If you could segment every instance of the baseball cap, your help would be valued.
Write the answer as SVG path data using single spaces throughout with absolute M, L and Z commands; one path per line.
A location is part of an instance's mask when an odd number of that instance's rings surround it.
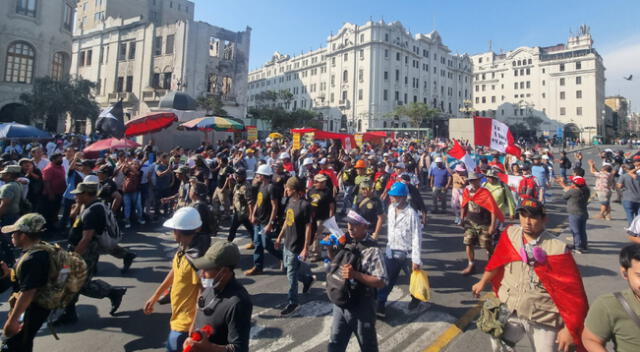
M 363 217 L 360 214 L 353 210 L 349 210 L 348 214 L 347 212 L 346 222 L 350 224 L 359 225 L 370 225 L 370 222 L 369 222 Z
M 442 157 L 436 157 L 434 161 L 434 162 L 439 163 L 443 162 L 443 161 Z
M 225 241 L 215 241 L 203 256 L 192 260 L 193 264 L 198 270 L 206 270 L 227 267 L 234 267 L 238 265 L 240 258 L 240 253 L 238 247 L 233 243 L 229 242 Z
M 22 173 L 22 169 L 21 166 L 17 165 L 7 165 L 0 173 L 1 174 L 5 174 L 9 173 L 14 174 L 18 174 Z
M 323 182 L 328 180 L 328 177 L 324 174 L 316 174 L 313 179 L 318 182 Z
M 524 211 L 529 215 L 533 217 L 540 217 L 546 215 L 545 210 L 543 204 L 538 201 L 534 199 L 528 199 L 523 199 L 520 205 L 517 209 L 518 212 Z
M 14 224 L 2 227 L 1 232 L 5 234 L 12 233 L 18 231 L 29 233 L 35 233 L 43 231 L 46 221 L 43 216 L 37 213 L 29 213 L 20 217 Z
M 467 178 L 467 180 L 477 180 L 482 178 L 482 175 L 478 174 L 474 172 L 469 172 Z
M 76 188 L 72 191 L 69 193 L 74 194 L 80 194 L 89 192 L 92 193 L 96 193 L 98 190 L 98 183 L 94 182 L 83 182 L 78 184 Z

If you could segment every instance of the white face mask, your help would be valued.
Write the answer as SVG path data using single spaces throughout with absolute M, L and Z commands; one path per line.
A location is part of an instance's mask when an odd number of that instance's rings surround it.
M 201 283 L 204 289 L 209 288 L 217 289 L 221 282 L 220 280 L 223 273 L 222 271 L 219 271 L 217 275 L 213 278 L 205 278 L 201 277 Z

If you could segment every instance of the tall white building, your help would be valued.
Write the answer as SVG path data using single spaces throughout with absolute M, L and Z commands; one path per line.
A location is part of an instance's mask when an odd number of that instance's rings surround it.
M 40 125 L 42 121 L 28 121 L 29 116 L 19 98 L 21 94 L 33 91 L 33 80 L 38 77 L 49 76 L 56 79 L 61 79 L 68 74 L 71 60 L 71 49 L 74 9 L 76 5 L 76 0 L 1 0 L 0 6 L 0 122 L 8 122 L 16 120 L 26 123 L 34 123 Z
M 488 52 L 472 56 L 473 66 L 473 107 L 480 115 L 493 117 L 511 124 L 521 122 L 526 124 L 526 120 L 535 115 L 544 121 L 539 128 L 545 135 L 553 136 L 559 128 L 574 136 L 580 135 L 584 139 L 604 134 L 604 93 L 605 81 L 603 60 L 593 46 L 593 41 L 587 26 L 581 26 L 578 34 L 570 36 L 567 43 L 544 47 L 521 47 L 508 52 L 499 54 Z
M 325 47 L 293 57 L 276 52 L 271 60 L 260 68 L 249 73 L 249 107 L 264 105 L 259 99 L 261 92 L 286 90 L 293 94 L 292 100 L 271 102 L 287 109 L 312 109 L 321 114 L 325 130 L 333 131 L 346 130 L 350 132 L 392 128 L 411 128 L 409 121 L 388 116 L 397 106 L 414 102 L 425 103 L 440 110 L 440 131 L 446 134 L 446 118 L 458 116 L 464 100 L 471 98 L 471 61 L 467 55 L 452 54 L 450 49 L 445 45 L 437 31 L 413 36 L 398 22 L 389 23 L 368 21 L 363 26 L 347 23 L 334 35 L 329 36 Z
M 78 16 L 95 19 L 95 15 L 113 8 L 114 16 L 128 13 L 137 15 L 130 17 L 101 17 L 98 23 L 86 20 L 78 25 L 73 41 L 71 74 L 97 82 L 96 100 L 103 108 L 122 99 L 127 113 L 134 117 L 159 107 L 159 103 L 168 92 L 183 92 L 194 98 L 205 95 L 214 95 L 220 98 L 228 115 L 244 119 L 246 114 L 248 64 L 251 30 L 248 26 L 245 31 L 235 32 L 203 22 L 193 20 L 194 3 L 186 0 L 139 0 L 135 1 L 109 0 L 98 0 L 100 7 L 91 1 L 91 6 L 81 9 L 86 2 L 78 4 Z M 80 121 L 73 127 L 77 130 L 83 130 L 85 122 Z M 131 3 L 130 11 L 117 6 L 126 6 Z M 152 12 L 151 18 L 144 15 Z

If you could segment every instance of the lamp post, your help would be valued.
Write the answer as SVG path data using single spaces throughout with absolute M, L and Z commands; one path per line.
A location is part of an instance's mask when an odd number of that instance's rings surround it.
M 460 112 L 465 114 L 466 118 L 470 118 L 471 113 L 474 111 L 472 105 L 472 101 L 470 100 L 464 100 L 463 103 L 463 108 L 462 106 L 459 110 Z

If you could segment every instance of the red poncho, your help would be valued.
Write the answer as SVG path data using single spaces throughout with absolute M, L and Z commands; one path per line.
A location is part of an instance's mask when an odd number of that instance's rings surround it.
M 559 311 L 564 322 L 571 334 L 579 352 L 586 351 L 581 341 L 581 337 L 588 308 L 588 300 L 584 288 L 580 272 L 570 252 L 559 255 L 549 255 L 545 264 L 535 264 L 534 270 Z M 497 296 L 504 273 L 504 266 L 511 262 L 522 260 L 510 240 L 506 229 L 502 234 L 494 252 L 484 271 L 499 270 L 492 282 L 493 289 Z
M 465 207 L 469 201 L 472 201 L 481 207 L 492 213 L 502 222 L 504 222 L 504 216 L 502 212 L 495 201 L 490 191 L 484 188 L 479 188 L 472 197 L 470 195 L 469 188 L 465 188 L 463 192 L 463 197 L 461 207 Z

